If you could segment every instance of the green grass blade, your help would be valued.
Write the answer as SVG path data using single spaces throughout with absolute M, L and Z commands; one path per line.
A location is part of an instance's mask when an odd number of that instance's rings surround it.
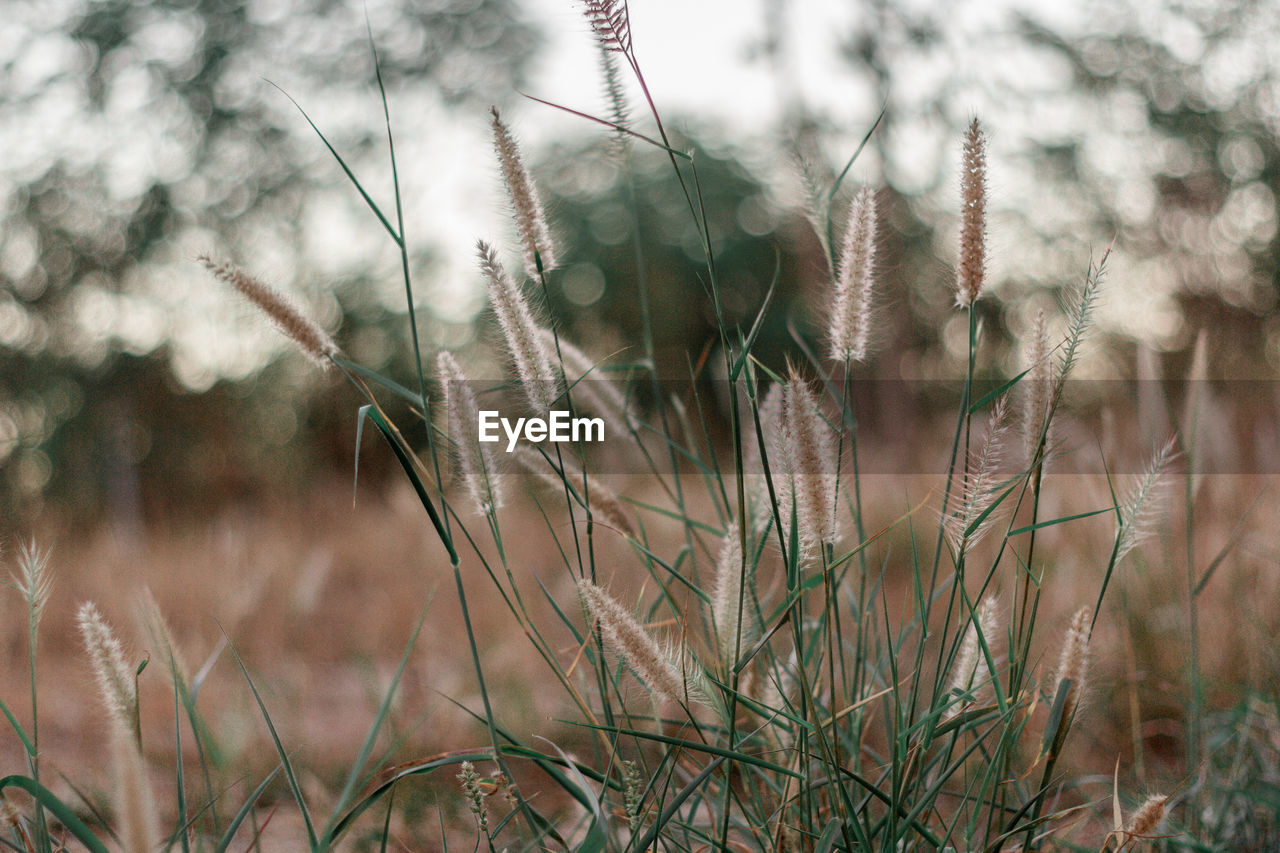
M 242 805 L 224 832 L 215 849 L 219 853 L 224 853 L 229 847 L 237 831 L 271 782 L 283 767 L 277 767 L 258 785 Z
M 322 835 L 322 841 L 327 842 L 332 841 L 332 831 L 342 812 L 349 804 L 354 795 L 381 729 L 390 712 L 392 702 L 406 669 L 411 654 L 416 644 L 428 612 L 425 607 L 414 628 L 397 670 L 387 690 L 383 701 L 370 727 L 363 744 L 352 766 L 345 784 L 337 799 L 332 816 L 328 822 Z
M 274 82 L 266 81 L 283 94 L 298 110 L 317 135 L 364 200 L 397 245 L 401 244 L 401 237 L 355 175 L 344 159 L 338 152 L 300 104 L 286 91 Z
M 265 722 L 287 778 L 291 791 L 303 818 L 311 849 L 317 849 L 317 838 L 311 816 L 290 761 L 264 702 L 251 677 L 244 662 L 234 645 L 228 638 L 228 646 L 248 685 Z
M 398 432 L 390 424 L 375 404 L 369 404 L 360 408 L 360 418 L 368 417 L 384 436 L 409 480 L 435 528 L 438 535 L 448 551 L 451 562 L 456 565 L 459 559 L 450 534 L 446 531 L 440 516 L 427 492 L 426 488 L 415 464 L 416 458 L 404 443 Z
M 26 792 L 62 823 L 64 827 L 92 853 L 108 853 L 108 849 L 103 843 L 73 811 L 55 795 L 43 786 L 28 777 L 12 775 L 0 780 L 0 792 L 9 787 L 17 788 Z
M 24 750 L 29 758 L 34 757 L 36 753 L 35 748 L 25 731 L 7 706 L 0 700 L 0 711 L 2 711 L 23 745 Z

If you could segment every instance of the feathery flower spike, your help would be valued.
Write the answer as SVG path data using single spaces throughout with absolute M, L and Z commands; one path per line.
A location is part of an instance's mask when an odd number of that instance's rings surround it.
M 604 643 L 612 652 L 625 660 L 627 664 L 657 698 L 682 703 L 694 690 L 671 651 L 659 644 L 639 622 L 612 596 L 602 588 L 584 579 L 578 583 L 579 593 L 592 618 L 598 623 Z
M 742 618 L 749 602 L 742 594 L 743 574 L 745 569 L 738 525 L 732 522 L 727 528 L 719 550 L 711 601 L 717 648 L 721 662 L 726 668 L 734 666 L 740 649 L 750 640 Z
M 284 334 L 295 342 L 307 356 L 323 370 L 328 369 L 331 357 L 338 355 L 341 351 L 330 336 L 316 323 L 304 315 L 292 300 L 231 264 L 214 262 L 210 257 L 203 255 L 197 258 L 215 277 L 230 285 L 267 315 L 274 325 Z
M 1051 417 L 1050 406 L 1052 401 L 1054 382 L 1053 367 L 1045 312 L 1039 311 L 1034 322 L 1029 345 L 1026 350 L 1027 372 L 1023 379 L 1020 399 L 1023 405 L 1021 423 L 1026 463 L 1029 467 L 1035 462 L 1042 432 L 1044 433 L 1044 454 L 1047 455 L 1052 446 Z
M 1085 689 L 1088 670 L 1088 662 L 1091 611 L 1089 607 L 1082 607 L 1072 619 L 1061 649 L 1056 675 L 1055 696 L 1063 683 L 1070 678 L 1071 684 L 1064 707 L 1063 718 L 1069 721 L 1079 705 Z
M 832 431 L 822 416 L 818 397 L 808 382 L 793 368 L 783 393 L 783 444 L 795 506 L 802 561 L 812 559 L 824 544 L 834 541 L 836 534 L 836 507 L 838 486 L 835 466 L 836 448 Z
M 866 356 L 871 315 L 877 212 L 874 192 L 868 187 L 863 187 L 856 196 L 851 207 L 836 278 L 835 301 L 828 333 L 830 344 L 830 357 L 837 361 L 862 361 Z
M 588 19 L 600 42 L 601 46 L 610 51 L 626 53 L 631 49 L 631 36 L 629 22 L 629 12 L 626 0 L 586 0 L 585 9 Z
M 506 187 L 512 203 L 518 235 L 523 248 L 526 273 L 530 278 L 538 279 L 540 271 L 549 271 L 557 266 L 556 253 L 541 203 L 531 176 L 523 162 L 518 147 L 507 126 L 502 121 L 496 107 L 491 107 L 494 142 Z
M 976 117 L 971 124 L 964 144 L 961 181 L 962 213 L 957 291 L 957 305 L 967 307 L 977 300 L 983 288 L 985 272 L 986 170 L 986 141 Z
M 993 647 L 998 628 L 997 621 L 997 602 L 993 596 L 987 596 L 978 605 L 975 616 L 970 622 L 956 660 L 954 672 L 950 686 L 952 692 L 966 693 L 984 684 L 991 674 L 978 637 L 979 630 L 989 649 Z
M 1150 795 L 1135 813 L 1123 831 L 1131 838 L 1136 837 L 1149 837 L 1155 833 L 1165 814 L 1168 797 L 1164 795 Z
M 134 732 L 137 707 L 136 683 L 134 670 L 126 663 L 122 646 L 92 602 L 85 602 L 78 611 L 77 622 L 96 678 L 103 703 L 116 726 L 128 733 Z
M 488 281 L 489 296 L 500 325 L 519 380 L 530 404 L 536 414 L 548 412 L 558 396 L 557 383 L 550 356 L 544 345 L 541 330 L 535 322 L 528 304 L 518 286 L 498 260 L 491 246 L 482 240 L 477 242 L 481 270 Z
M 1121 509 L 1121 528 L 1115 563 L 1119 564 L 1127 554 L 1153 534 L 1156 521 L 1162 513 L 1168 495 L 1165 486 L 1165 474 L 1175 454 L 1175 439 L 1171 437 L 1152 459 L 1144 473 L 1131 489 L 1128 500 Z
M 1008 396 L 1003 395 L 995 402 L 981 450 L 971 460 L 963 478 L 963 495 L 959 509 L 945 520 L 945 531 L 952 546 L 957 552 L 973 547 L 990 529 L 995 520 L 993 512 L 988 512 L 998 498 L 998 476 L 1004 452 L 1005 438 L 1009 429 Z
M 437 374 L 442 388 L 449 435 L 459 470 L 479 513 L 485 515 L 501 506 L 502 495 L 497 462 L 491 446 L 478 441 L 477 429 L 479 410 L 475 395 L 464 373 L 450 353 L 443 351 L 437 355 Z

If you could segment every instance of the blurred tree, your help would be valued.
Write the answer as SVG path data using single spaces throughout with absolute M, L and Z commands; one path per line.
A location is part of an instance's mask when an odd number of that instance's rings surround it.
M 218 339 L 199 299 L 177 289 L 196 253 L 223 243 L 301 275 L 305 270 L 303 223 L 320 174 L 331 182 L 335 170 L 315 167 L 325 154 L 314 138 L 299 146 L 306 124 L 259 78 L 257 69 L 332 109 L 358 104 L 362 115 L 328 131 L 349 158 L 384 148 L 376 126 L 369 39 L 376 43 L 387 88 L 447 104 L 485 102 L 520 87 L 536 38 L 514 0 L 392 0 L 375 4 L 329 0 L 281 3 L 270 0 L 69 0 L 8 6 L 0 47 L 0 131 L 6 162 L 0 176 L 0 459 L 0 518 L 19 525 L 39 510 L 42 494 L 74 496 L 92 510 L 108 498 L 125 515 L 135 510 L 127 483 L 142 478 L 142 489 L 181 462 L 163 454 L 193 454 L 219 431 L 216 423 L 243 414 L 208 406 L 201 422 L 174 423 L 172 397 L 252 373 L 271 346 L 249 334 L 236 343 Z M 264 435 L 245 433 L 220 449 L 248 463 Z M 151 437 L 122 451 L 121 434 Z M 330 302 L 326 322 L 337 325 L 339 308 Z
M 554 147 L 537 174 L 558 231 L 567 236 L 566 264 L 551 277 L 552 312 L 574 340 L 593 341 L 591 356 L 598 358 L 614 354 L 613 363 L 644 359 L 639 276 L 644 275 L 648 287 L 657 371 L 667 382 L 689 377 L 692 360 L 718 340 L 703 251 L 690 211 L 666 156 L 640 145 L 630 159 L 634 203 L 614 147 L 602 137 L 594 143 Z M 679 137 L 672 142 L 694 156 L 717 264 L 720 294 L 727 324 L 750 329 L 778 269 L 778 286 L 773 307 L 759 338 L 759 351 L 776 353 L 790 340 L 785 321 L 792 316 L 804 330 L 804 291 L 825 275 L 821 255 L 807 223 L 795 213 L 781 213 L 764 184 L 728 150 L 712 150 Z
M 1187 349 L 1201 327 L 1213 330 L 1215 373 L 1232 378 L 1268 378 L 1280 370 L 1280 319 L 1275 310 L 1280 292 L 1280 239 L 1277 232 L 1277 195 L 1280 191 L 1280 56 L 1273 47 L 1280 42 L 1280 6 L 1267 0 L 1228 3 L 1171 3 L 1152 16 L 1130 6 L 1108 8 L 1082 34 L 1062 35 L 1024 17 L 1021 28 L 1029 40 L 1057 52 L 1069 62 L 1077 87 L 1088 95 L 1094 108 L 1121 119 L 1127 141 L 1125 156 L 1101 151 L 1086 138 L 1043 143 L 1040 154 L 1062 177 L 1086 189 L 1096 229 L 1114 233 L 1129 252 L 1142 260 L 1142 276 L 1156 280 L 1177 304 L 1177 312 L 1159 343 L 1168 348 Z

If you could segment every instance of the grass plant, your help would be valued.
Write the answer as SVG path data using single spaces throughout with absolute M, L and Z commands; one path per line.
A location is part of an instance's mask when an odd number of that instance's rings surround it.
M 27 756 L 26 772 L 3 777 L 3 845 L 14 850 L 257 850 L 263 838 L 259 799 L 282 783 L 299 821 L 294 849 L 446 847 L 470 831 L 468 846 L 491 850 L 676 851 L 1131 849 L 1181 821 L 1177 793 L 1111 812 L 1063 773 L 1063 758 L 1089 709 L 1090 648 L 1119 574 L 1161 522 L 1163 485 L 1179 446 L 1163 443 L 1136 484 L 1114 483 L 1097 506 L 1055 515 L 1044 470 L 1059 451 L 1055 429 L 1070 377 L 1083 356 L 1108 255 L 1090 265 L 1056 341 L 1042 316 L 1028 345 L 1027 369 L 987 394 L 974 375 L 983 337 L 975 305 L 984 298 L 987 164 L 981 126 L 975 119 L 964 142 L 956 306 L 968 324 L 966 365 L 942 478 L 930 500 L 872 522 L 851 392 L 873 336 L 875 192 L 857 190 L 838 258 L 832 252 L 830 210 L 842 196 L 843 170 L 813 214 L 832 277 L 825 359 L 799 338 L 793 364 L 771 364 L 752 350 L 759 321 L 746 329 L 728 324 L 695 159 L 673 147 L 640 68 L 625 2 L 590 0 L 588 17 L 606 55 L 614 118 L 604 120 L 622 161 L 652 154 L 667 159 L 704 257 L 701 284 L 689 290 L 717 319 L 719 365 L 730 386 L 727 442 L 705 442 L 696 426 L 715 415 L 667 391 L 650 357 L 625 366 L 627 394 L 594 382 L 603 369 L 540 317 L 558 251 L 510 128 L 493 112 L 495 146 L 514 210 L 524 275 L 519 281 L 500 263 L 499 247 L 480 241 L 480 265 L 526 413 L 581 407 L 608 412 L 613 443 L 644 462 L 636 495 L 614 494 L 602 480 L 600 452 L 580 442 L 526 449 L 507 467 L 469 431 L 479 404 L 457 360 L 444 351 L 407 386 L 350 361 L 304 311 L 229 264 L 203 263 L 253 302 L 312 359 L 338 370 L 365 398 L 358 417 L 385 439 L 441 545 L 460 610 L 476 699 L 462 704 L 475 721 L 475 742 L 431 757 L 390 760 L 392 708 L 428 612 L 424 611 L 337 793 L 317 798 L 306 782 L 234 637 L 225 639 L 276 751 L 277 765 L 234 802 L 214 785 L 216 743 L 197 703 L 201 676 L 189 675 L 154 601 L 144 607 L 144 623 L 173 691 L 176 814 L 159 815 L 141 761 L 135 668 L 92 603 L 80 619 L 113 727 L 121 806 L 113 817 L 87 815 L 46 788 L 40 771 L 34 677 L 38 630 L 49 588 L 43 554 L 27 551 L 18 585 L 30 620 L 31 725 L 3 709 Z M 522 734 L 499 700 L 470 602 L 481 587 L 542 668 L 541 689 L 559 695 L 558 732 L 576 732 L 573 749 Z M 1113 520 L 1109 539 L 1092 554 L 1088 595 L 1055 571 L 1042 539 L 1100 516 Z M 463 818 L 443 840 L 422 838 L 392 817 L 415 800 L 414 779 L 433 776 L 454 788 Z M 508 509 L 532 499 L 561 558 L 552 571 L 524 564 Z M 1277 728 L 1274 705 L 1253 705 L 1253 730 L 1220 745 L 1233 769 L 1261 768 Z M 394 216 L 386 214 L 339 156 L 339 164 L 401 252 L 410 319 L 415 306 L 397 179 Z M 1223 833 L 1255 816 L 1257 797 L 1226 798 L 1199 822 Z M 615 58 L 636 80 L 654 132 L 629 125 Z M 1196 737 L 1214 738 L 1197 683 L 1190 711 Z M 197 740 L 199 774 L 182 762 L 183 727 Z M 1015 401 L 1020 408 L 1018 448 L 1008 447 Z M 1045 624 L 1047 601 L 1075 618 Z M 455 489 L 444 474 L 450 456 L 464 483 Z M 650 329 L 643 281 L 636 302 Z M 1192 614 L 1198 573 L 1188 566 Z M 516 500 L 521 467 L 533 474 Z

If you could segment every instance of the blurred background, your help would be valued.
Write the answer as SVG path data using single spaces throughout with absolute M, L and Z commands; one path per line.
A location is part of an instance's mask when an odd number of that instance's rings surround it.
M 252 0 L 64 0 L 10 6 L 0 42 L 0 533 L 7 539 L 51 523 L 105 522 L 130 535 L 215 508 L 301 494 L 351 473 L 355 398 L 323 378 L 193 261 L 202 252 L 229 259 L 298 297 L 357 360 L 414 386 L 399 254 L 287 95 L 303 107 L 387 210 L 394 199 L 368 36 L 378 49 L 396 137 L 423 350 L 468 350 L 473 364 L 492 359 L 472 245 L 480 237 L 511 247 L 512 235 L 487 137 L 488 106 L 495 103 L 521 139 L 564 247 L 565 267 L 552 279 L 552 312 L 598 358 L 636 344 L 634 228 L 645 240 L 661 371 L 680 380 L 713 334 L 697 271 L 700 257 L 662 155 L 641 145 L 636 158 L 639 222 L 633 221 L 602 127 L 522 98 L 523 92 L 591 113 L 607 113 L 594 39 L 578 7 L 549 0 Z M 781 294 L 762 346 L 778 354 L 815 331 L 811 298 L 827 280 L 818 244 L 802 214 L 801 158 L 815 174 L 836 175 L 883 109 L 883 118 L 845 184 L 880 187 L 881 305 L 876 352 L 865 375 L 905 380 L 954 375 L 966 331 L 951 305 L 961 129 L 980 115 L 990 136 L 991 282 L 1000 299 L 982 302 L 988 373 L 1017 371 L 1017 338 L 1116 241 L 1100 322 L 1105 342 L 1088 363 L 1096 378 L 1132 377 L 1142 351 L 1169 376 L 1183 376 L 1198 331 L 1211 329 L 1211 377 L 1266 380 L 1280 370 L 1276 189 L 1280 182 L 1280 85 L 1276 2 L 1082 3 L 1051 10 L 1046 3 L 794 2 L 683 3 L 655 0 L 631 8 L 637 53 L 663 117 L 700 162 L 732 323 L 753 318 L 779 261 Z M 652 122 L 628 79 L 634 126 L 648 132 Z M 365 470 L 373 482 L 384 473 L 373 457 Z M 839 223 L 848 191 L 833 206 Z

